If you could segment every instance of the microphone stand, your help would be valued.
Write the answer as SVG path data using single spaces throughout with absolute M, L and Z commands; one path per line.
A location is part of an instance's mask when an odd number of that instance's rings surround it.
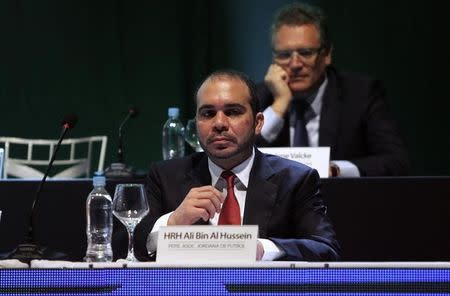
M 131 116 L 133 114 L 129 112 L 125 118 L 122 122 L 119 128 L 118 139 L 118 154 L 117 152 L 118 161 L 119 163 L 123 163 L 123 141 L 122 130 L 124 125 L 128 120 Z
M 121 124 L 119 128 L 118 139 L 118 143 L 117 162 L 110 165 L 105 171 L 105 176 L 109 178 L 133 178 L 132 168 L 126 166 L 124 162 L 123 151 L 123 139 L 122 130 L 125 124 L 130 118 L 135 116 L 137 112 L 133 109 L 130 109 L 127 115 Z
M 44 175 L 38 187 L 31 207 L 31 211 L 27 234 L 23 243 L 19 244 L 9 257 L 12 259 L 17 259 L 22 262 L 30 264 L 31 260 L 38 260 L 44 258 L 44 253 L 48 248 L 40 246 L 34 241 L 33 228 L 34 212 L 36 204 L 37 204 L 45 182 L 54 161 L 56 157 L 56 154 L 60 147 L 61 143 L 67 132 L 71 128 L 69 123 L 65 123 L 57 144 L 53 153 L 51 159 Z

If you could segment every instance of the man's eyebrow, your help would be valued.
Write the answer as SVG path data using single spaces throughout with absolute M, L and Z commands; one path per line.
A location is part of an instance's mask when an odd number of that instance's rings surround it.
M 199 107 L 198 110 L 209 109 L 214 109 L 214 106 L 212 105 L 203 105 Z
M 241 104 L 237 103 L 232 103 L 228 104 L 225 104 L 224 108 L 228 109 L 231 108 L 244 108 L 245 110 L 245 106 Z M 215 109 L 217 108 L 213 105 L 203 105 L 198 108 L 199 112 L 200 110 L 209 109 Z
M 241 104 L 237 103 L 232 103 L 234 104 L 227 104 L 226 103 L 225 108 L 244 108 L 245 110 L 245 106 Z

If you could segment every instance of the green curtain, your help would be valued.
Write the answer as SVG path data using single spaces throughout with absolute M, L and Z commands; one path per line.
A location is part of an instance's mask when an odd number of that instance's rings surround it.
M 60 122 L 64 114 L 70 111 L 79 114 L 79 123 L 69 136 L 78 137 L 103 134 L 109 137 L 106 165 L 116 160 L 117 128 L 132 104 L 140 109 L 140 115 L 125 126 L 125 161 L 136 168 L 147 169 L 151 162 L 161 160 L 161 128 L 167 117 L 167 108 L 173 106 L 181 107 L 183 122 L 194 116 L 195 105 L 193 94 L 199 83 L 208 73 L 219 68 L 233 68 L 246 72 L 257 81 L 261 81 L 270 61 L 270 49 L 268 38 L 270 19 L 274 10 L 289 0 L 195 0 L 191 1 L 105 0 L 2 0 L 0 6 L 0 136 L 12 136 L 42 138 L 56 138 L 60 131 Z M 366 73 L 382 80 L 387 88 L 392 115 L 397 118 L 409 150 L 414 175 L 449 175 L 450 159 L 449 115 L 450 95 L 447 72 L 450 67 L 450 32 L 445 9 L 439 6 L 417 1 L 368 1 L 343 0 L 339 1 L 307 1 L 322 6 L 329 16 L 334 43 L 334 62 L 341 69 Z
M 127 113 L 129 106 L 136 106 L 140 112 L 139 116 L 128 123 L 124 130 L 125 138 L 125 161 L 136 168 L 147 169 L 151 162 L 161 159 L 161 128 L 167 116 L 167 107 L 178 106 L 182 109 L 183 120 L 194 115 L 193 93 L 196 85 L 210 69 L 208 56 L 210 51 L 211 26 L 210 3 L 206 1 L 130 1 L 121 0 L 105 1 L 69 0 L 65 1 L 51 0 L 40 1 L 26 0 L 12 0 L 0 2 L 1 23 L 0 70 L 0 136 L 12 136 L 42 138 L 55 138 L 59 136 L 61 119 L 66 112 L 75 112 L 79 118 L 78 126 L 70 132 L 70 137 L 78 137 L 103 134 L 109 137 L 106 165 L 115 160 L 118 127 Z

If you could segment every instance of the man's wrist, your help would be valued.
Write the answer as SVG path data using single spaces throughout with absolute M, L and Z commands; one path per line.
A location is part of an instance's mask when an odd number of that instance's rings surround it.
M 335 165 L 337 164 L 331 163 L 330 162 L 329 169 L 329 176 L 332 177 L 337 177 L 341 175 L 339 166 Z
M 174 212 L 172 212 L 169 217 L 167 221 L 167 225 L 177 225 L 174 218 Z
M 275 113 L 282 118 L 283 118 L 288 109 L 291 99 L 292 98 L 279 98 L 275 99 L 272 105 L 272 108 Z

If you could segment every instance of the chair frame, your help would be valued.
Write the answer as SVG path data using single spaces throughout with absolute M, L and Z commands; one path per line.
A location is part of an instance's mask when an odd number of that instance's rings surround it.
M 2 177 L 5 178 L 9 176 L 21 178 L 41 178 L 44 173 L 30 166 L 43 166 L 48 165 L 56 147 L 58 140 L 48 139 L 29 139 L 14 137 L 0 137 L 0 143 L 4 143 L 4 167 Z M 56 159 L 52 165 L 57 166 L 70 165 L 70 167 L 50 177 L 53 178 L 61 178 L 90 177 L 92 154 L 92 147 L 94 143 L 101 143 L 98 165 L 97 171 L 103 171 L 104 162 L 105 158 L 107 141 L 107 136 L 91 136 L 93 137 L 73 138 L 66 139 L 62 141 L 61 146 L 70 145 L 70 154 L 68 158 L 62 159 Z M 10 144 L 17 144 L 26 146 L 26 158 L 10 158 Z M 33 146 L 48 146 L 48 159 L 33 160 Z M 77 144 L 83 144 L 88 143 L 87 155 L 81 158 L 75 158 Z
M 4 148 L 1 148 L 0 146 L 0 179 L 2 178 L 3 174 L 3 170 L 4 154 Z

